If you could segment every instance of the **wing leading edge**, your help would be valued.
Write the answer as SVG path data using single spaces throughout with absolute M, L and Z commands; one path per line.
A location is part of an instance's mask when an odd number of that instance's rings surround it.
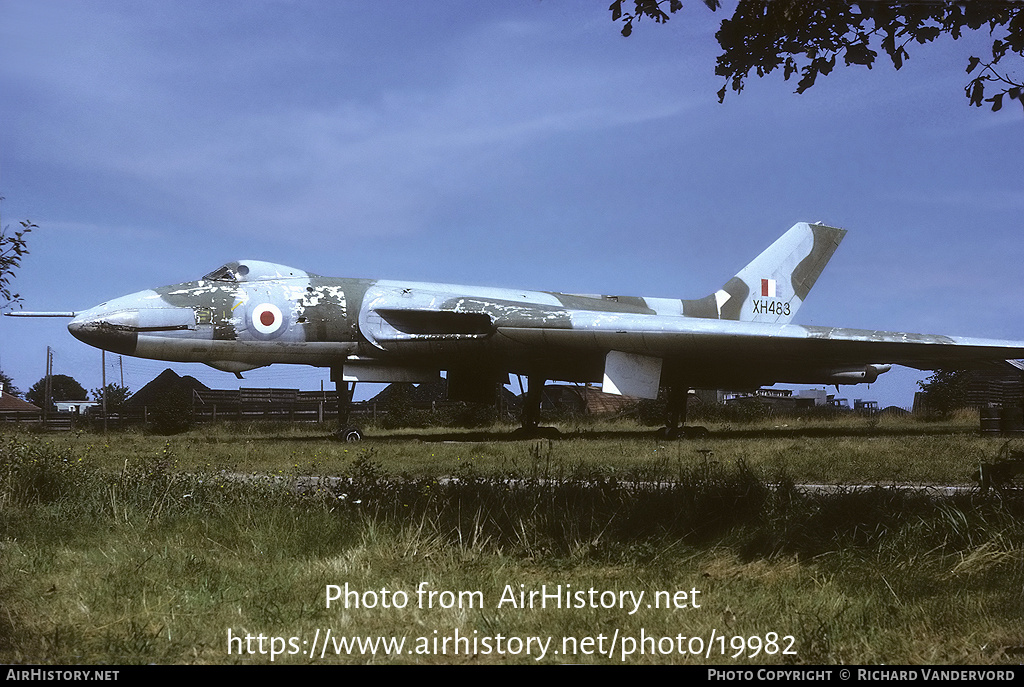
M 663 375 L 695 386 L 729 384 L 742 388 L 785 382 L 796 383 L 836 383 L 869 382 L 895 364 L 926 370 L 943 368 L 966 369 L 1019 368 L 1008 361 L 1024 358 L 1024 342 L 880 331 L 749 322 L 718 321 L 660 316 L 612 317 L 588 312 L 570 312 L 571 328 L 498 327 L 497 334 L 521 345 L 540 347 L 567 355 L 583 355 L 587 351 L 617 352 L 664 360 Z

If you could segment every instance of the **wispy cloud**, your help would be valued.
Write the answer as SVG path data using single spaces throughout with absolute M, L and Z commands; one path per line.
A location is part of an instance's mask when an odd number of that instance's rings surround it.
M 591 51 L 552 64 L 548 54 L 556 37 L 520 21 L 487 23 L 434 58 L 447 74 L 427 84 L 405 83 L 349 87 L 358 72 L 372 69 L 373 54 L 360 56 L 324 43 L 302 46 L 287 56 L 291 65 L 324 73 L 323 85 L 289 101 L 273 67 L 281 36 L 262 44 L 227 33 L 215 45 L 197 44 L 197 25 L 175 26 L 183 17 L 169 17 L 164 32 L 190 31 L 181 41 L 197 50 L 168 53 L 168 45 L 152 38 L 154 17 L 66 6 L 40 10 L 36 20 L 52 26 L 51 40 L 66 43 L 68 52 L 38 59 L 26 73 L 33 102 L 50 112 L 27 123 L 32 142 L 25 154 L 85 174 L 100 174 L 133 191 L 138 203 L 177 213 L 183 222 L 222 232 L 280 238 L 282 227 L 296 240 L 340 241 L 369 232 L 400 235 L 415 232 L 436 208 L 483 178 L 500 179 L 507 160 L 513 156 L 541 165 L 552 138 L 620 131 L 642 122 L 675 117 L 692 105 L 692 99 L 651 86 L 668 66 L 653 64 L 639 76 L 631 66 L 595 62 Z M 268 84 L 253 78 L 266 69 Z M 385 30 L 378 36 L 385 44 L 391 38 Z M 515 52 L 516 60 L 500 59 Z

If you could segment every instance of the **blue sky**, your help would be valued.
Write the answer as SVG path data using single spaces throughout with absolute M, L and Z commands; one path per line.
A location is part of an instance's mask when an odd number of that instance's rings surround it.
M 800 323 L 1024 340 L 1021 225 L 1024 214 L 1024 119 L 1014 102 L 998 113 L 969 107 L 963 94 L 967 56 L 981 51 L 986 35 L 913 48 L 901 72 L 881 61 L 873 70 L 840 68 L 801 96 L 776 73 L 717 103 L 714 31 L 727 12 L 712 13 L 694 1 L 664 26 L 642 21 L 626 40 L 602 3 L 550 2 L 75 2 L 0 0 L 0 191 L 4 226 L 29 218 L 39 225 L 16 283 L 27 310 L 75 310 L 152 286 L 191 280 L 234 258 L 264 259 L 331 276 L 375 277 L 668 297 L 700 297 L 716 289 L 794 222 L 820 220 L 851 232 L 796 319 Z M 100 353 L 71 338 L 63 321 L 0 319 L 0 365 L 24 391 L 44 374 L 46 345 L 55 349 L 54 369 L 92 388 L 100 386 Z M 870 388 L 845 388 L 844 395 L 909 406 L 919 371 L 891 372 Z M 318 388 L 327 371 L 275 365 L 246 375 L 243 385 Z M 125 384 L 137 390 L 168 364 L 124 358 Z M 197 365 L 170 366 L 218 388 L 238 386 L 234 376 Z M 118 380 L 117 356 L 108 356 L 108 379 Z

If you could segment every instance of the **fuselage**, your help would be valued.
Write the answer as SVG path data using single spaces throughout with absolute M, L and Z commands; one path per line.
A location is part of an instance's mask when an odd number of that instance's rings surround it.
M 331 368 L 334 381 L 429 382 L 446 371 L 449 389 L 461 390 L 466 398 L 483 398 L 512 373 L 543 379 L 601 383 L 617 392 L 653 398 L 660 387 L 749 389 L 781 382 L 820 384 L 871 383 L 893 363 L 923 369 L 1005 369 L 1007 360 L 1024 358 L 1023 342 L 801 325 L 791 322 L 846 231 L 823 225 L 798 223 L 713 293 L 696 300 L 590 295 L 431 283 L 325 277 L 274 263 L 250 260 L 229 263 L 197 280 L 134 293 L 77 313 L 68 328 L 79 340 L 103 349 L 144 358 L 201 363 L 236 374 L 278 362 Z
M 68 329 L 83 342 L 118 353 L 160 360 L 203 363 L 234 374 L 276 363 L 301 364 L 343 370 L 344 379 L 375 382 L 430 381 L 446 370 L 449 380 L 474 379 L 484 386 L 515 373 L 576 382 L 602 382 L 610 350 L 665 361 L 657 375 L 661 380 L 686 379 L 688 384 L 748 388 L 784 380 L 847 383 L 872 381 L 889 366 L 866 360 L 838 367 L 830 360 L 815 364 L 802 355 L 763 355 L 764 337 L 814 338 L 813 330 L 796 325 L 728 320 L 713 297 L 694 300 L 589 295 L 430 283 L 324 277 L 285 266 L 259 261 L 231 262 L 198 280 L 144 291 L 117 298 L 76 315 Z
M 571 329 L 573 312 L 590 311 L 605 317 L 631 320 L 659 314 L 682 315 L 685 300 L 624 298 L 428 283 L 326 277 L 263 261 L 238 261 L 224 266 L 198 280 L 147 290 L 117 298 L 77 314 L 68 327 L 73 335 L 88 344 L 124 355 L 180 362 L 201 362 L 225 371 L 239 372 L 276 363 L 303 364 L 322 367 L 356 366 L 376 362 L 381 366 L 421 371 L 473 367 L 528 373 L 539 365 L 559 369 L 558 378 L 586 380 L 600 379 L 604 355 L 556 355 L 536 350 L 496 334 L 499 328 Z M 391 381 L 396 375 L 379 371 L 380 381 Z

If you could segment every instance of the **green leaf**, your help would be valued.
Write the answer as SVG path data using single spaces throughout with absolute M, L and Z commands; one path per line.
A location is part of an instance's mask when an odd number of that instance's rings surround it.
M 972 56 L 970 57 L 968 66 L 965 73 L 970 73 L 977 67 L 980 62 L 980 58 Z
M 612 12 L 612 20 L 616 21 L 621 18 L 622 14 L 621 8 L 623 0 L 614 0 L 608 9 Z
M 792 74 L 799 70 L 795 62 L 791 56 L 786 58 L 784 66 L 784 80 L 788 80 Z
M 984 88 L 983 79 L 979 77 L 970 82 L 965 88 L 965 92 L 969 99 L 969 104 L 980 107 L 982 103 L 984 94 Z
M 994 60 L 997 62 L 1002 58 L 1009 45 L 1000 40 L 994 40 L 992 47 L 992 52 Z
M 844 56 L 847 65 L 854 64 L 858 64 L 870 67 L 874 59 L 878 55 L 874 51 L 870 50 L 867 45 L 858 43 L 848 46 Z
M 909 58 L 908 54 L 904 48 L 900 47 L 895 52 L 892 57 L 894 66 L 898 71 L 902 66 L 904 60 Z

